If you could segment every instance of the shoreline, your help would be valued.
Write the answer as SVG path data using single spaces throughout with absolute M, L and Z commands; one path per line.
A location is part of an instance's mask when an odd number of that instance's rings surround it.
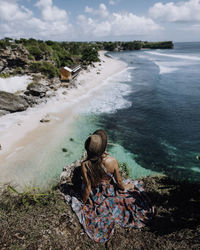
M 14 171 L 15 160 L 19 160 L 19 154 L 22 155 L 24 151 L 26 154 L 26 148 L 31 146 L 36 149 L 45 147 L 49 141 L 52 143 L 55 135 L 57 142 L 61 136 L 57 134 L 56 130 L 64 123 L 68 128 L 76 118 L 80 104 L 87 101 L 88 96 L 92 95 L 92 92 L 97 90 L 98 88 L 102 88 L 108 78 L 124 70 L 127 67 L 125 63 L 116 59 L 105 56 L 106 51 L 100 51 L 99 55 L 101 62 L 94 63 L 95 67 L 90 66 L 88 70 L 83 70 L 78 76 L 75 81 L 75 87 L 70 89 L 64 88 L 59 88 L 56 94 L 56 96 L 48 99 L 47 103 L 43 103 L 32 108 L 28 108 L 26 111 L 9 114 L 0 118 L 0 143 L 2 147 L 0 151 L 0 169 L 2 173 L 2 180 L 6 178 L 10 171 Z M 46 118 L 50 120 L 49 122 L 41 123 L 40 120 Z M 31 155 L 24 154 L 24 160 L 27 157 L 31 157 Z M 9 161 L 9 166 L 5 167 Z

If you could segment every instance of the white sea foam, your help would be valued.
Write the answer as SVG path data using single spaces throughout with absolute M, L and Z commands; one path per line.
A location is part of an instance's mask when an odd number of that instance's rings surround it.
M 136 68 L 134 67 L 127 67 L 127 68 L 118 74 L 115 75 L 110 77 L 109 80 L 112 82 L 116 82 L 114 81 L 121 82 L 131 82 L 133 79 L 133 75 L 131 74 L 131 70 L 133 70 Z
M 159 67 L 160 71 L 160 74 L 169 73 L 179 70 L 181 66 L 191 65 L 194 63 L 191 61 L 185 61 L 187 60 L 179 61 L 163 61 L 151 60 Z
M 159 74 L 161 74 L 170 73 L 175 71 L 178 70 L 178 66 L 180 66 L 180 63 L 178 62 L 166 62 L 155 60 L 156 59 L 152 57 L 148 54 L 149 55 L 145 54 L 147 55 L 138 55 L 139 58 L 146 59 L 153 61 L 159 68 Z M 182 65 L 186 65 L 184 64 L 186 63 L 182 64 Z
M 196 167 L 192 167 L 191 170 L 195 172 L 200 173 L 200 168 Z
M 159 73 L 162 74 L 174 72 L 175 71 L 179 69 L 177 67 L 173 67 L 171 64 L 171 63 L 156 61 L 155 59 L 154 63 L 158 66 L 160 71 Z
M 177 148 L 176 147 L 165 140 L 164 140 L 159 143 L 162 145 L 169 155 L 174 156 L 177 154 Z
M 183 56 L 166 54 L 155 52 L 148 52 L 150 51 L 146 52 L 145 51 L 146 55 L 138 55 L 139 58 L 146 58 L 154 62 L 159 68 L 159 74 L 162 74 L 171 73 L 178 70 L 182 66 L 191 65 L 197 62 L 194 60 L 200 59 L 200 58 L 196 57 Z M 160 56 L 175 58 L 178 59 L 175 61 L 163 61 Z M 159 60 L 157 57 L 154 56 L 159 56 Z M 192 59 L 192 58 L 196 58 L 197 59 Z M 192 60 L 187 60 L 190 59 Z M 181 59 L 183 60 L 180 60 Z
M 92 113 L 98 114 L 101 113 L 112 113 L 116 111 L 117 110 L 130 107 L 131 106 L 131 102 L 127 101 L 124 97 L 130 93 L 131 91 L 130 85 L 117 83 L 111 88 L 113 89 L 106 88 L 105 91 L 98 96 L 89 103 L 87 112 Z
M 125 95 L 126 96 L 132 92 L 132 90 L 131 86 L 126 83 L 131 82 L 132 78 L 130 70 L 134 68 L 130 67 L 129 67 L 124 70 L 124 71 L 113 76 L 108 78 L 104 83 L 104 88 L 98 89 L 98 91 L 90 93 L 88 94 L 93 94 L 91 95 L 96 97 L 94 98 L 90 98 L 90 100 L 88 104 L 87 102 L 87 107 L 82 106 L 82 112 L 99 114 L 100 113 L 112 113 L 120 109 L 127 108 L 131 106 L 131 102 L 125 99 Z
M 138 58 L 142 58 L 143 59 L 148 58 L 148 56 L 143 54 L 138 54 L 137 56 Z
M 25 90 L 27 86 L 31 81 L 31 78 L 29 76 L 25 75 L 26 76 L 17 76 L 6 78 L 0 78 L 0 90 L 2 91 L 11 92 L 9 93 L 14 93 L 18 91 Z
M 170 73 L 175 71 L 179 69 L 177 68 L 168 67 L 160 66 L 160 67 L 160 74 Z
M 146 51 L 144 52 L 152 55 L 167 57 L 175 58 L 180 59 L 193 60 L 200 61 L 200 57 L 192 56 L 183 55 L 173 54 L 160 53 L 156 52 L 148 51 Z

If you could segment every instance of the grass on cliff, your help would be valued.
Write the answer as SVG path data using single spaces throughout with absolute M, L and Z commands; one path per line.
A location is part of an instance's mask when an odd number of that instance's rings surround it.
M 126 228 L 122 228 L 116 225 L 115 232 L 111 239 L 105 244 L 98 244 L 89 239 L 80 225 L 76 216 L 72 211 L 69 205 L 65 204 L 63 196 L 58 189 L 52 189 L 46 192 L 42 192 L 34 188 L 27 188 L 25 192 L 20 193 L 14 188 L 7 186 L 2 190 L 0 198 L 0 249 L 98 249 L 171 249 L 200 249 L 200 184 L 193 184 L 174 181 L 165 176 L 149 177 L 143 179 L 146 191 L 157 209 L 157 214 L 151 223 L 146 227 L 141 230 Z
M 60 192 L 55 190 L 51 190 L 44 193 L 36 189 L 28 189 L 24 192 L 20 193 L 14 188 L 9 186 L 3 190 L 0 199 L 0 249 L 39 249 L 37 248 L 46 249 L 62 249 L 70 243 L 68 241 L 71 228 L 73 228 L 67 216 L 67 212 L 70 208 L 66 205 Z
M 0 73 L 0 78 L 7 78 L 11 77 L 11 74 L 7 73 Z

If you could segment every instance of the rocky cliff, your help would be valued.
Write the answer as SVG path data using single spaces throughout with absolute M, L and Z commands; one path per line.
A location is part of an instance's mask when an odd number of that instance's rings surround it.
M 13 48 L 9 46 L 4 49 L 1 49 L 0 52 L 0 74 L 15 74 L 19 73 L 23 74 L 28 73 L 28 67 L 29 61 L 28 56 L 29 58 L 29 53 L 26 48 L 22 45 L 17 45 L 17 46 Z

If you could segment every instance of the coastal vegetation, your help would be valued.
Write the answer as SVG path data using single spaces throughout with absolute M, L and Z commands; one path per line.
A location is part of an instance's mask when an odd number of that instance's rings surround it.
M 0 40 L 0 49 L 1 53 L 0 62 L 0 76 L 5 77 L 13 75 L 26 73 L 27 68 L 31 73 L 41 73 L 50 78 L 58 76 L 60 68 L 64 66 L 73 67 L 74 65 L 81 64 L 82 66 L 86 66 L 94 62 L 99 62 L 98 52 L 99 50 L 116 51 L 150 49 L 169 49 L 173 48 L 173 44 L 171 41 L 163 42 L 152 42 L 140 41 L 120 42 L 121 41 L 113 42 L 62 42 L 37 40 L 32 38 L 28 39 L 23 38 L 16 40 L 8 37 Z M 9 55 L 15 55 L 8 59 L 7 61 Z
M 11 75 L 8 73 L 0 73 L 0 78 L 9 78 Z
M 96 43 L 99 49 L 102 49 L 110 51 L 122 51 L 127 50 L 131 51 L 131 50 L 150 49 L 172 49 L 174 46 L 172 41 L 155 42 L 139 41 L 135 41 L 123 42 L 118 41 L 114 42 L 98 42 Z
M 58 68 L 53 64 L 49 62 L 43 61 L 45 62 L 31 62 L 29 66 L 30 71 L 34 73 L 41 73 L 49 77 L 50 78 L 55 77 L 53 76 L 58 76 L 59 74 Z

